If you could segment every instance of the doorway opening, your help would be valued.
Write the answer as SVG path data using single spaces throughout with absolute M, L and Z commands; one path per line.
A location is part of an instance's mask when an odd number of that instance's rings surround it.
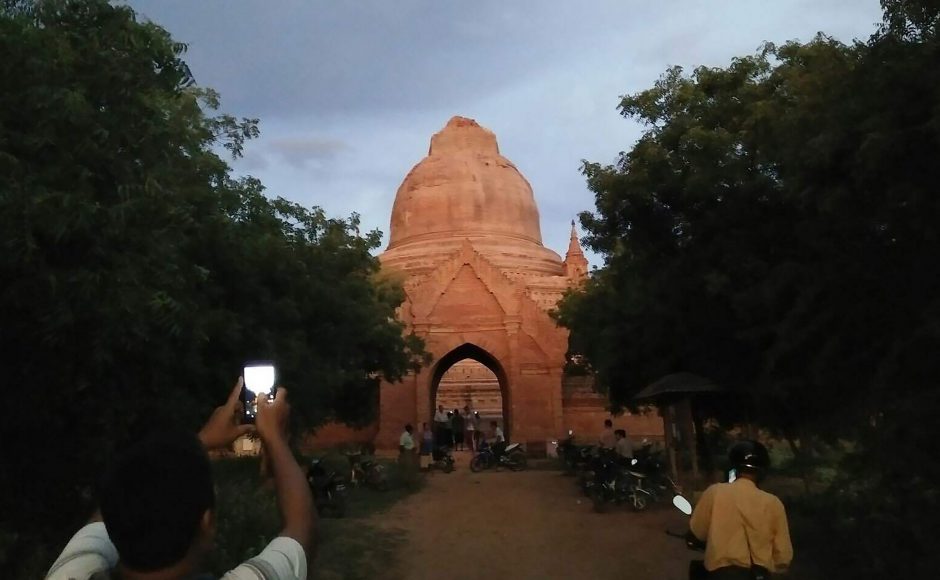
M 432 421 L 434 412 L 441 405 L 445 411 L 463 410 L 467 407 L 480 414 L 482 429 L 488 430 L 492 421 L 496 421 L 508 438 L 510 433 L 511 421 L 506 377 L 504 372 L 496 359 L 485 350 L 468 343 L 455 349 L 440 359 L 432 379 L 431 397 Z

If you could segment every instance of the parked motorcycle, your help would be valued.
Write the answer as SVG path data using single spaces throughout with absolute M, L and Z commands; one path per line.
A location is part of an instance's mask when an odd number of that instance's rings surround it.
M 636 485 L 636 476 L 641 475 L 631 471 L 627 465 L 627 460 L 612 453 L 604 453 L 598 460 L 599 466 L 596 471 L 593 484 L 590 491 L 595 512 L 604 513 L 610 504 L 626 504 L 636 511 L 641 511 L 647 508 L 651 502 L 651 498 L 647 492 Z
M 573 430 L 569 430 L 566 437 L 558 441 L 553 441 L 556 447 L 556 452 L 562 467 L 563 472 L 567 475 L 573 475 L 579 470 L 585 467 L 590 461 L 594 447 L 589 445 L 579 445 L 575 444 Z
M 340 518 L 345 515 L 346 507 L 346 485 L 340 476 L 334 471 L 327 471 L 320 459 L 312 459 L 307 470 L 307 480 L 310 487 L 318 514 L 325 517 L 329 516 Z
M 507 446 L 498 457 L 493 448 L 490 444 L 483 442 L 480 447 L 479 453 L 473 457 L 470 463 L 470 469 L 474 472 L 478 472 L 486 469 L 495 468 L 500 466 L 507 467 L 513 471 L 519 471 L 524 470 L 527 466 L 527 462 L 526 455 L 520 444 L 514 443 Z
M 351 472 L 350 481 L 352 485 L 357 486 L 363 483 L 376 490 L 381 491 L 385 491 L 389 489 L 388 476 L 384 465 L 381 464 L 372 457 L 365 457 L 361 452 L 348 452 L 346 455 L 350 463 Z
M 639 491 L 647 495 L 651 501 L 661 501 L 665 499 L 682 493 L 681 487 L 672 478 L 669 474 L 661 452 L 655 453 L 647 446 L 637 452 L 635 457 L 628 469 L 628 473 L 633 481 L 632 485 Z
M 445 473 L 449 473 L 453 471 L 455 467 L 455 462 L 449 446 L 437 446 L 432 451 L 432 461 L 429 466 L 429 469 L 437 468 Z

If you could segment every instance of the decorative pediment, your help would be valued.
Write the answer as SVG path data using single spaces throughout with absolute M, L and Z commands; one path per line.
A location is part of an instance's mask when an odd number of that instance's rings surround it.
M 447 289 L 465 265 L 470 267 L 489 293 L 493 295 L 505 315 L 518 315 L 523 288 L 518 287 L 478 252 L 473 247 L 471 242 L 466 239 L 452 258 L 443 262 L 418 285 L 406 290 L 410 295 L 416 319 L 423 319 L 429 316 Z

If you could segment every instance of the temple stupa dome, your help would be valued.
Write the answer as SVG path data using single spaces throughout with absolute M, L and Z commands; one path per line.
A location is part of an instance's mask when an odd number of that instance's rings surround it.
M 383 263 L 416 274 L 426 271 L 458 249 L 468 239 L 475 249 L 500 268 L 521 275 L 560 275 L 564 272 L 560 256 L 542 245 L 539 214 L 531 186 L 514 165 L 500 154 L 495 134 L 469 118 L 453 117 L 444 128 L 432 137 L 428 154 L 408 173 L 397 192 L 391 216 L 389 246 L 381 258 Z

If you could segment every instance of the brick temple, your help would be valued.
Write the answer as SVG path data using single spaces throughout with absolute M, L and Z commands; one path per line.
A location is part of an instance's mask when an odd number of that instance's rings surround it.
M 395 448 L 404 424 L 429 422 L 438 403 L 448 409 L 470 407 L 500 421 L 509 438 L 538 449 L 572 428 L 583 438 L 597 437 L 608 414 L 605 399 L 592 391 L 589 378 L 562 376 L 569 334 L 548 316 L 566 290 L 584 282 L 589 268 L 573 225 L 565 258 L 542 245 L 539 213 L 532 188 L 513 163 L 500 154 L 495 135 L 470 118 L 454 117 L 431 140 L 428 154 L 408 173 L 398 190 L 392 209 L 389 246 L 380 257 L 384 270 L 402 278 L 406 299 L 397 312 L 401 321 L 425 341 L 433 363 L 398 383 L 380 385 L 380 417 L 376 427 L 354 432 L 333 424 L 318 432 L 315 443 L 371 439 L 378 448 Z M 662 423 L 655 415 L 627 415 L 612 418 L 634 437 L 661 437 Z

